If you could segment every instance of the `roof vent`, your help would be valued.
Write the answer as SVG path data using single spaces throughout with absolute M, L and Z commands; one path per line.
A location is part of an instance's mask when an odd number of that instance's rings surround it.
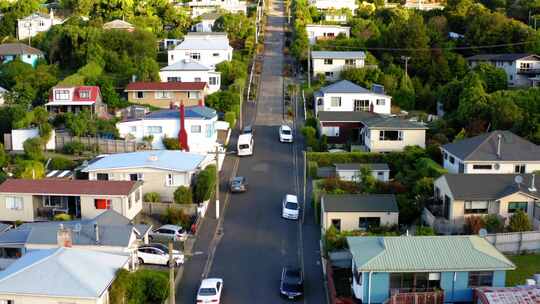
M 153 162 L 158 161 L 158 156 L 154 154 L 153 154 L 149 156 L 148 160 Z
M 535 186 L 535 174 L 532 174 L 531 183 L 530 188 L 528 190 L 531 192 L 536 192 L 537 190 Z
M 500 158 L 501 158 L 501 142 L 502 136 L 503 135 L 499 134 L 497 136 L 498 141 L 497 144 L 497 157 Z

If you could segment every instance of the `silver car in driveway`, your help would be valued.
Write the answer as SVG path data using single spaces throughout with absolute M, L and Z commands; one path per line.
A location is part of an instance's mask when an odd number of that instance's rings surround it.
M 185 241 L 187 238 L 187 233 L 185 229 L 180 226 L 174 225 L 164 225 L 157 229 L 150 232 L 149 234 L 149 238 L 151 241 L 156 240 L 160 240 Z

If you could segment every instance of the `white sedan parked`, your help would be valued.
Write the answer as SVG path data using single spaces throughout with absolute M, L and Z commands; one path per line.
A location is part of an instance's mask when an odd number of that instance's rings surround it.
M 282 217 L 286 219 L 298 220 L 300 212 L 300 208 L 297 197 L 296 195 L 288 194 L 284 197 L 284 198 L 282 202 Z
M 138 260 L 140 264 L 148 264 L 165 265 L 169 266 L 169 252 L 168 247 L 162 244 L 157 243 L 153 244 L 144 245 L 140 246 L 137 251 Z M 173 259 L 176 267 L 184 263 L 184 256 L 181 252 L 177 250 L 173 250 Z
M 293 141 L 293 135 L 291 127 L 290 127 L 286 125 L 281 125 L 279 129 L 279 136 L 280 142 L 287 142 L 292 143 Z
M 223 279 L 217 278 L 207 278 L 202 281 L 199 289 L 197 293 L 197 303 L 201 303 L 203 304 L 207 303 L 218 304 L 220 303 L 223 286 Z

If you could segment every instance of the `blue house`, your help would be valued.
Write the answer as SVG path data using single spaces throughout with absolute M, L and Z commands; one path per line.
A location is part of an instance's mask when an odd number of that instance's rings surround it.
M 485 240 L 477 236 L 403 236 L 399 237 L 348 237 L 347 241 L 352 255 L 352 271 L 353 275 L 352 286 L 355 297 L 365 303 L 383 303 L 393 297 L 407 297 L 413 293 L 438 299 L 437 303 L 471 302 L 473 298 L 473 288 L 480 287 L 500 287 L 505 286 L 505 275 L 507 270 L 515 269 L 515 265 L 495 248 Z
M 44 57 L 43 52 L 38 49 L 32 47 L 22 43 L 7 43 L 3 44 L 0 44 L 0 63 L 7 63 L 14 60 L 18 58 L 22 61 L 35 67 L 39 59 Z

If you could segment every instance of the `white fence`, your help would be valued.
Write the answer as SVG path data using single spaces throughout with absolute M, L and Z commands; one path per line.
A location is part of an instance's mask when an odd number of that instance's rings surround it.
M 540 251 L 540 231 L 531 231 L 529 232 L 501 233 L 495 234 L 489 234 L 484 238 L 493 245 L 500 251 L 504 253 L 513 254 L 518 254 L 524 251 Z

